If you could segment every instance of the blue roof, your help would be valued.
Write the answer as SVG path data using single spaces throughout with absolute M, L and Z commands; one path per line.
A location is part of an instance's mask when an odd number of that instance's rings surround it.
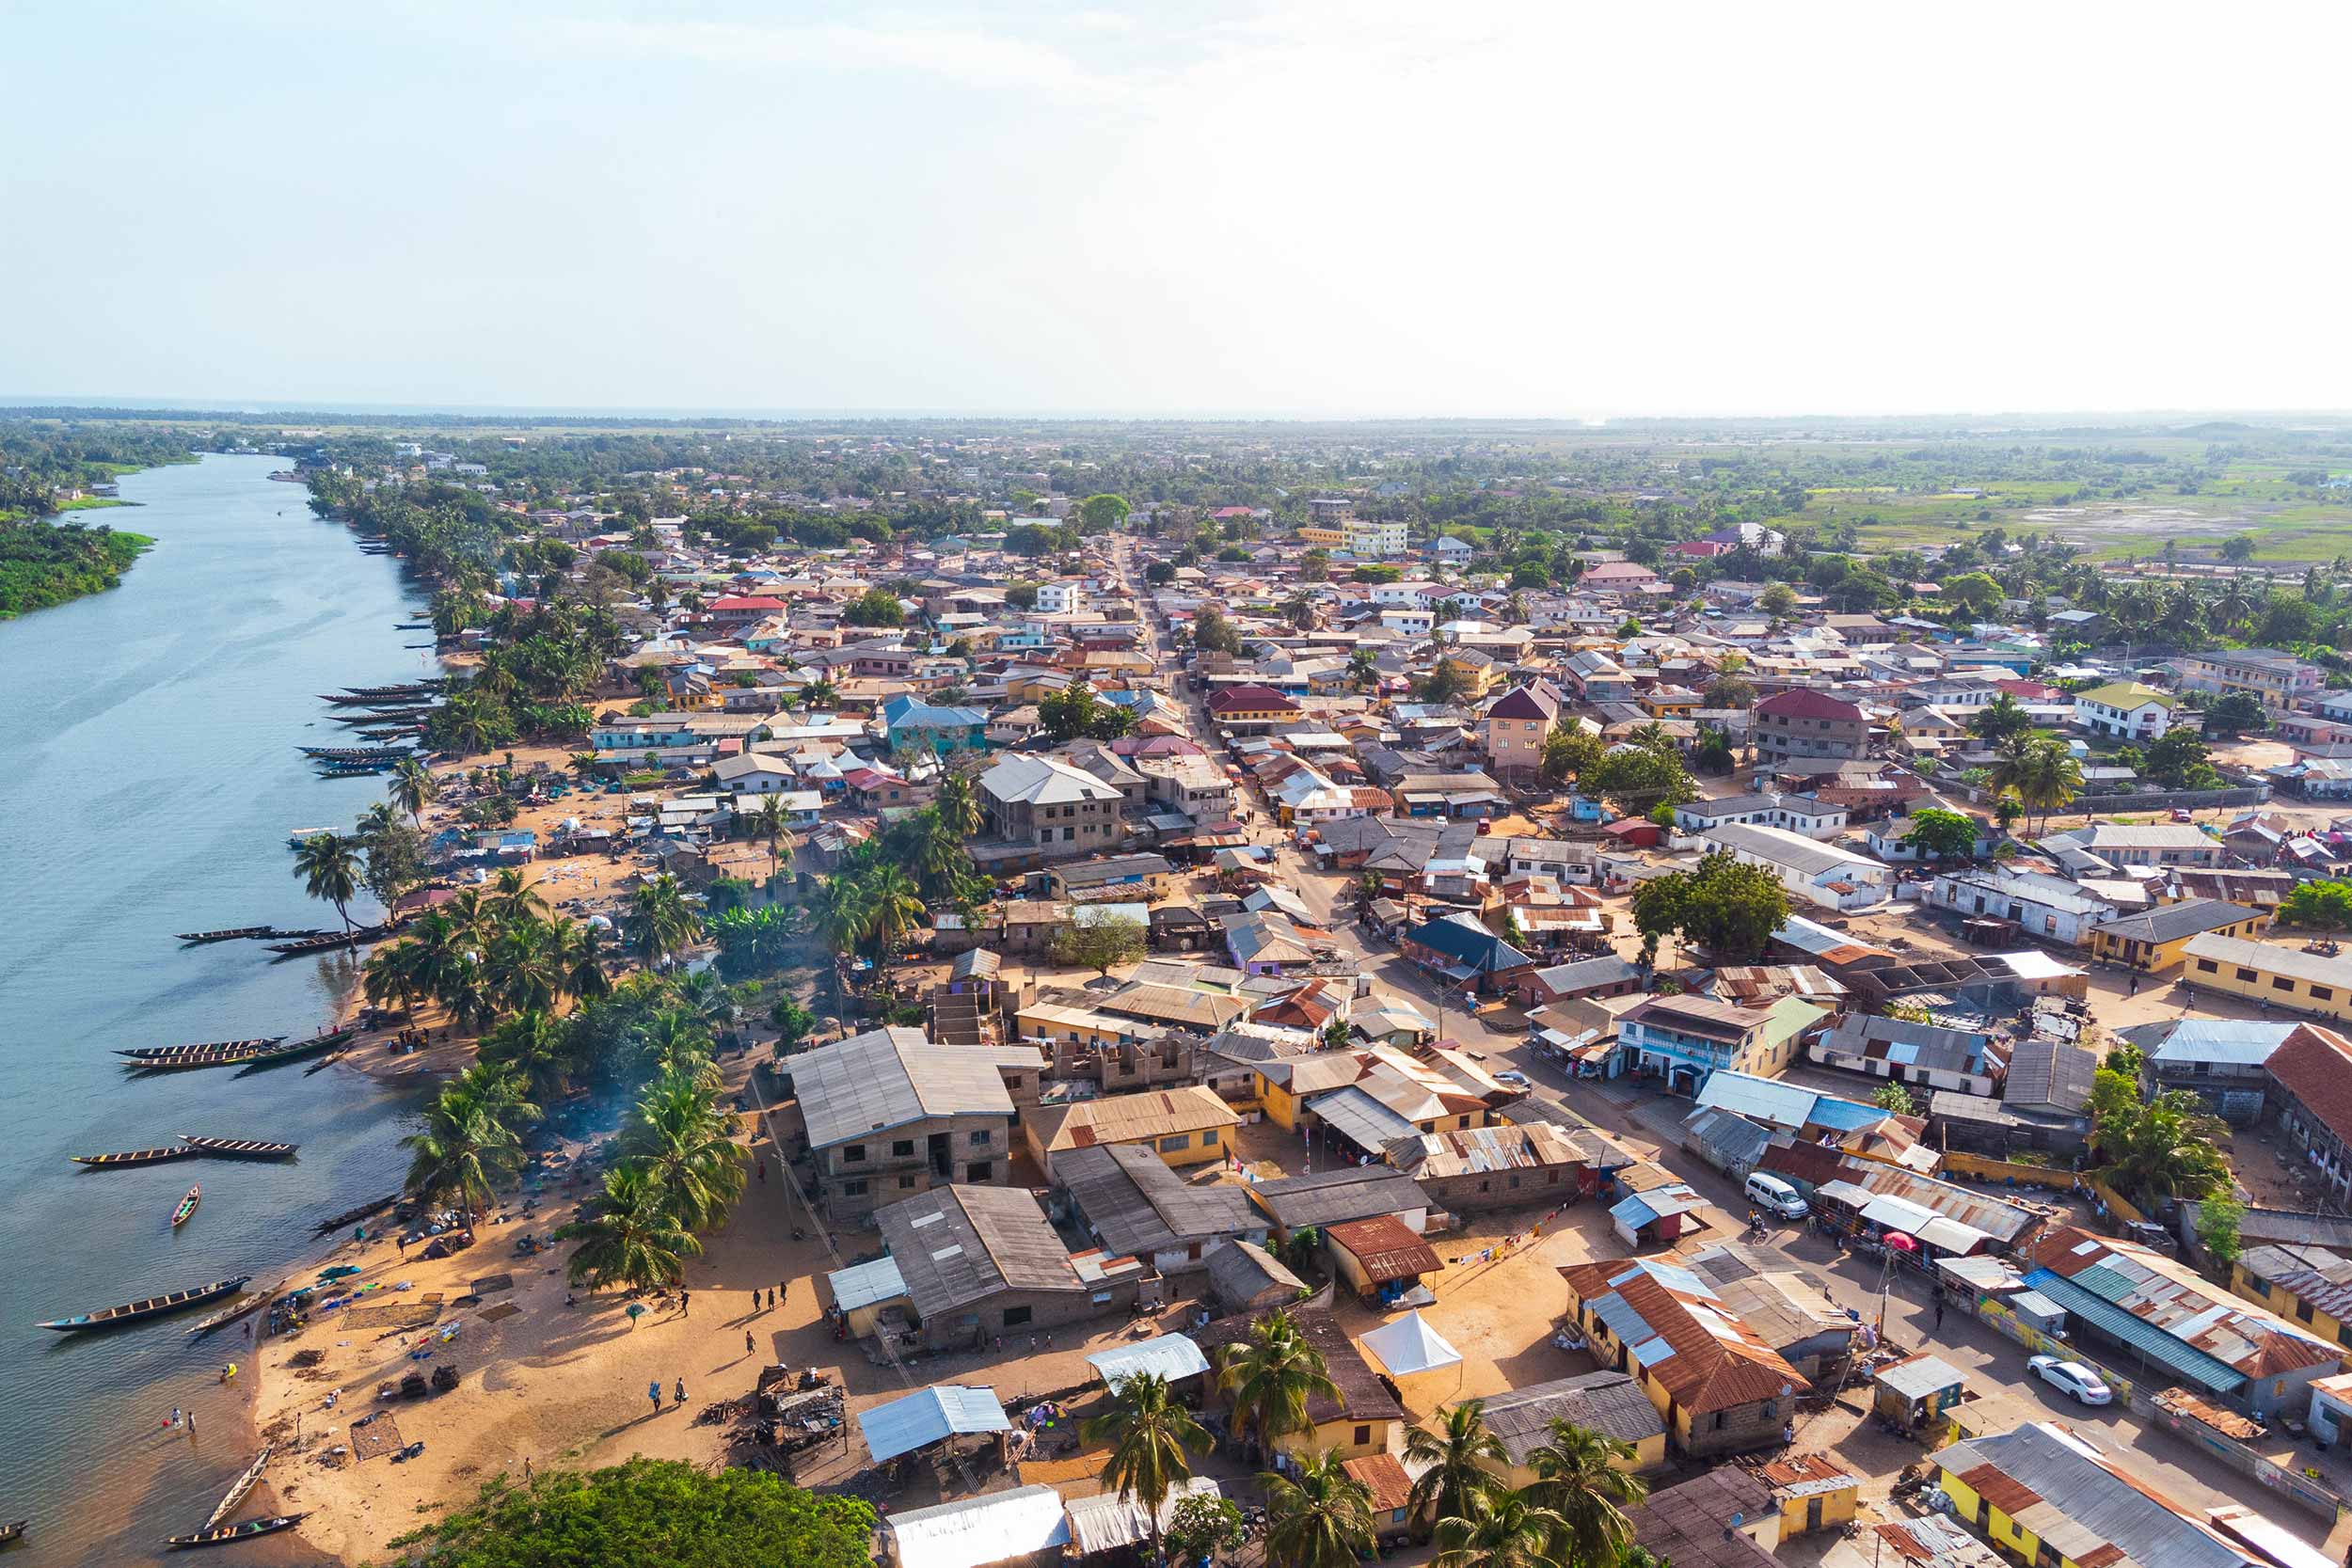
M 1446 916 L 1432 920 L 1407 933 L 1413 942 L 1486 972 L 1525 966 L 1534 960 L 1469 917 Z
M 964 706 L 940 706 L 931 705 L 911 695 L 902 694 L 885 701 L 881 711 L 885 728 L 949 728 L 984 726 L 987 721 L 987 714 L 981 709 Z
M 2233 1395 L 2247 1380 L 2236 1370 L 2045 1267 L 2025 1276 L 2024 1285 L 2161 1367 L 2217 1395 Z
M 955 1434 L 1008 1431 L 1010 1424 L 993 1388 L 938 1385 L 862 1412 L 856 1417 L 873 1462 L 881 1463 Z
M 2294 1022 L 2211 1019 L 2188 1019 L 2153 1029 L 2127 1031 L 2127 1037 L 2137 1035 L 2152 1062 L 2192 1062 L 2252 1066 L 2263 1065 L 2295 1026 Z

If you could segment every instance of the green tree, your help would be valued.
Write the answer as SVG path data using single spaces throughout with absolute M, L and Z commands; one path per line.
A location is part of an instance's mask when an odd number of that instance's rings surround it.
M 1437 1425 L 1418 1424 L 1407 1436 L 1405 1458 L 1412 1465 L 1423 1466 L 1409 1493 L 1408 1509 L 1413 1517 L 1434 1521 L 1463 1514 L 1472 1493 L 1492 1492 L 1511 1467 L 1509 1452 L 1485 1421 L 1483 1401 L 1473 1399 L 1446 1408 Z
M 1766 587 L 1757 598 L 1757 605 L 1767 615 L 1776 618 L 1783 618 L 1793 612 L 1798 607 L 1799 597 L 1793 589 L 1786 582 L 1774 582 Z
M 1994 608 L 2005 595 L 1998 582 L 1981 570 L 1955 575 L 1943 580 L 1941 597 L 1944 604 L 1963 616 L 1980 616 Z
M 1658 804 L 1677 805 L 1698 799 L 1701 793 L 1677 755 L 1639 745 L 1622 747 L 1607 752 L 1588 773 L 1580 773 L 1578 780 L 1581 791 L 1598 794 L 1625 816 L 1643 816 Z
M 1706 693 L 1707 705 L 1711 708 L 1725 709 L 1743 709 L 1752 707 L 1756 698 L 1756 689 L 1753 682 L 1739 674 L 1723 674 L 1711 683 Z
M 1904 1084 L 1890 1081 L 1872 1095 L 1870 1103 L 1896 1116 L 1913 1115 L 1915 1107 L 1913 1095 Z
M 659 970 L 704 938 L 701 921 L 687 903 L 682 886 L 667 872 L 635 889 L 622 925 L 628 941 L 649 969 Z
M 1202 652 L 1214 652 L 1238 657 L 1243 650 L 1240 636 L 1216 606 L 1203 604 L 1195 610 L 1192 622 L 1192 640 L 1195 648 Z
M 2033 729 L 2033 720 L 2012 695 L 2005 691 L 1997 694 L 1993 701 L 1978 710 L 1969 720 L 1968 727 L 1972 734 L 1988 742 L 1995 742 L 2012 735 L 2024 734 Z
M 2247 1208 L 2231 1191 L 2216 1190 L 2200 1203 L 2196 1224 L 2200 1240 L 2217 1265 L 2226 1269 L 2237 1259 L 2242 1250 L 2241 1225 Z
M 525 1160 L 518 1129 L 539 1119 L 539 1108 L 528 1100 L 518 1080 L 494 1063 L 479 1063 L 441 1088 L 424 1112 L 422 1127 L 401 1141 L 413 1156 L 405 1189 L 428 1200 L 450 1196 L 459 1200 L 469 1225 L 475 1213 L 489 1203 L 497 1185 L 517 1174 Z
M 1633 896 L 1634 924 L 1643 940 L 1644 962 L 1654 961 L 1658 942 L 1668 931 L 1678 931 L 1686 941 L 1704 945 L 1718 962 L 1746 962 L 1761 955 L 1774 932 L 1786 925 L 1790 911 L 1786 893 L 1777 880 L 1758 867 L 1743 864 L 1725 852 L 1708 853 L 1693 871 L 1668 873 L 1637 885 Z
M 2275 917 L 2279 925 L 2329 932 L 2352 928 L 2352 883 L 2328 880 L 2296 883 L 2281 898 Z
M 1978 824 L 1963 814 L 1940 808 L 1930 807 L 1914 812 L 1904 841 L 1920 856 L 1941 859 L 1969 857 L 1980 833 Z
M 2248 734 L 2262 734 L 2272 726 L 2267 710 L 2256 697 L 2243 692 L 2231 692 L 2217 698 L 2205 710 L 2205 734 L 2217 737 L 2233 737 Z
M 304 840 L 295 854 L 293 874 L 305 882 L 307 895 L 332 904 L 348 931 L 354 928 L 346 908 L 359 888 L 359 860 L 350 840 L 326 832 Z
M 741 1193 L 744 1185 L 744 1151 L 733 1139 L 732 1117 L 719 1109 L 701 1083 L 691 1073 L 672 1068 L 645 1087 L 622 1126 L 617 1143 L 624 1164 L 644 1173 L 653 1184 L 670 1213 L 688 1230 L 705 1231 L 716 1228 Z
M 682 1277 L 685 1259 L 702 1253 L 701 1243 L 678 1221 L 659 1183 L 643 1169 L 625 1166 L 607 1171 L 601 1192 L 585 1206 L 580 1217 L 554 1231 L 555 1239 L 578 1243 L 567 1261 L 566 1275 L 571 1284 L 597 1291 L 615 1284 L 634 1291 L 676 1284 Z
M 1087 497 L 1076 508 L 1082 532 L 1090 534 L 1110 531 L 1122 524 L 1132 512 L 1132 508 L 1125 497 L 1113 493 L 1103 493 Z
M 1036 609 L 1040 595 L 1039 586 L 1036 582 L 1024 579 L 1017 579 L 1009 584 L 1005 592 L 1005 602 L 1009 608 L 1025 613 Z
M 1368 1487 L 1346 1472 L 1337 1452 L 1326 1449 L 1311 1455 L 1299 1468 L 1295 1479 L 1272 1472 L 1260 1476 L 1267 1513 L 1266 1558 L 1269 1564 L 1279 1563 L 1284 1568 L 1350 1568 L 1374 1547 L 1374 1528 Z
M 1559 1513 L 1532 1500 L 1533 1489 L 1470 1495 L 1465 1513 L 1438 1521 L 1434 1538 L 1439 1549 L 1432 1560 L 1433 1568 L 1560 1568 L 1562 1560 L 1551 1544 L 1566 1536 L 1567 1523 Z M 1612 1557 L 1582 1560 L 1603 1564 L 1613 1562 Z
M 1213 1445 L 1210 1436 L 1171 1392 L 1165 1376 L 1139 1371 L 1115 1384 L 1107 1407 L 1081 1422 L 1081 1438 L 1089 1445 L 1108 1444 L 1109 1452 L 1099 1480 L 1118 1497 L 1134 1500 L 1149 1521 L 1153 1559 L 1162 1558 L 1159 1514 L 1168 1497 L 1190 1478 L 1192 1459 L 1207 1453 Z
M 439 782 L 421 759 L 413 756 L 402 759 L 395 767 L 388 784 L 390 800 L 421 828 L 421 810 L 437 799 L 439 791 Z
M 2251 559 L 2257 547 L 2258 542 L 2252 534 L 2240 532 L 2225 540 L 2222 548 L 2223 559 L 2233 562 L 2242 562 Z
M 1162 1543 L 1168 1560 L 1176 1563 L 1197 1563 L 1238 1551 L 1247 1540 L 1240 1508 L 1229 1498 L 1212 1495 L 1198 1495 L 1182 1499 L 1171 1512 Z
M 1555 1515 L 1569 1547 L 1568 1561 L 1600 1565 L 1617 1561 L 1631 1542 L 1632 1528 L 1625 1510 L 1640 1503 L 1647 1494 L 1646 1483 L 1632 1470 L 1637 1457 L 1630 1444 L 1557 1418 L 1549 1423 L 1548 1441 L 1529 1454 L 1528 1462 L 1538 1479 L 1525 1490 L 1527 1501 Z
M 1148 929 L 1143 924 L 1128 918 L 1115 918 L 1062 927 L 1055 932 L 1050 948 L 1057 963 L 1089 969 L 1106 976 L 1112 968 L 1139 959 L 1147 950 Z
M 844 607 L 840 618 L 844 625 L 862 627 L 894 627 L 903 625 L 905 620 L 904 607 L 895 593 L 885 587 L 876 586 L 867 590 Z
M 2091 1108 L 2097 1173 L 2115 1189 L 2137 1200 L 2197 1199 L 2228 1186 L 2230 1167 L 2214 1140 L 2225 1130 L 2191 1090 L 2169 1090 L 2143 1101 L 2137 1081 L 2104 1067 L 2094 1074 Z
M 781 1560 L 797 1568 L 865 1568 L 876 1516 L 869 1505 L 853 1497 L 821 1496 L 789 1486 L 774 1472 L 637 1458 L 618 1466 L 582 1472 L 549 1468 L 517 1483 L 503 1476 L 484 1485 L 473 1500 L 393 1544 L 416 1568 L 618 1568 L 624 1564 L 671 1563 L 694 1568 L 771 1568 Z
M 1554 728 L 1545 739 L 1541 753 L 1540 773 L 1544 781 L 1556 784 L 1570 779 L 1581 781 L 1600 766 L 1608 749 L 1598 736 L 1573 725 L 1564 724 Z
M 771 793 L 763 798 L 760 804 L 750 817 L 750 827 L 755 838 L 766 842 L 770 848 L 771 863 L 771 879 L 780 874 L 787 859 L 787 847 L 791 841 L 788 812 L 781 796 Z
M 1434 704 L 1452 703 L 1469 694 L 1472 689 L 1471 679 L 1462 668 L 1449 659 L 1441 657 L 1416 687 L 1415 695 L 1421 702 Z
M 982 815 L 969 777 L 952 772 L 941 784 L 936 793 L 933 805 L 945 829 L 961 839 L 969 839 L 979 832 Z
M 2169 729 L 2146 748 L 2146 774 L 2164 789 L 2190 788 L 2190 782 L 2201 770 L 2210 771 L 2209 756 L 2201 736 L 2192 730 L 2177 727 Z
M 1308 1402 L 1311 1398 L 1338 1399 L 1338 1388 L 1328 1375 L 1323 1354 L 1305 1339 L 1288 1312 L 1277 1309 L 1252 1322 L 1248 1338 L 1222 1348 L 1216 1380 L 1232 1400 L 1235 1435 L 1253 1434 L 1268 1448 L 1279 1437 L 1309 1429 Z

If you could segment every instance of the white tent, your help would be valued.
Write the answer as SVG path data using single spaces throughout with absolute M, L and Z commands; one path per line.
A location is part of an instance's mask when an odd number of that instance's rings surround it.
M 1402 1378 L 1458 1365 L 1464 1357 L 1429 1325 L 1417 1309 L 1359 1338 L 1360 1348 L 1372 1354 L 1392 1378 Z

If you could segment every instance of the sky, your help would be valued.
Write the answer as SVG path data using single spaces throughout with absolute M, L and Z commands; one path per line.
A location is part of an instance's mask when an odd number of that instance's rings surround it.
M 0 395 L 619 409 L 1443 417 L 2352 408 L 2340 74 L 2352 8 L 1436 3 L 1356 0 L 920 7 L 214 1 L 0 0 L 0 46 L 16 65 L 1 103 Z

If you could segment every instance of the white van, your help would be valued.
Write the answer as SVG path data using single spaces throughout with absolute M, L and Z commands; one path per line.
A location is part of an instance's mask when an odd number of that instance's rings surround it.
M 1788 1219 L 1804 1219 L 1810 1212 L 1805 1201 L 1788 1182 L 1765 1173 L 1756 1172 L 1747 1177 L 1743 1192 L 1749 1200 L 1767 1212 Z

